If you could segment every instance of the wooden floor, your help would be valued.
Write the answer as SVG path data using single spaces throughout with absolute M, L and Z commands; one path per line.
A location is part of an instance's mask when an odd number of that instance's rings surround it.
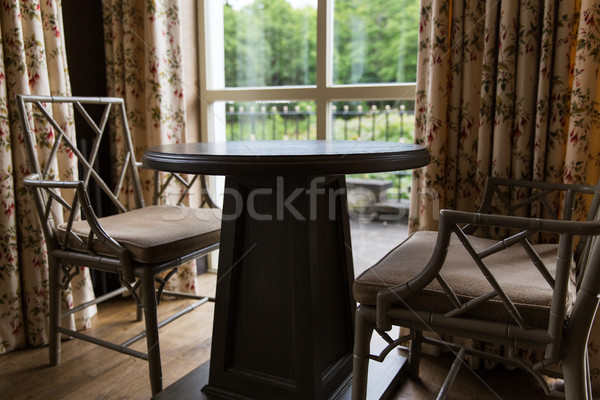
M 47 347 L 22 350 L 0 356 L 0 399 L 150 399 L 150 393 L 146 362 L 78 340 L 63 341 L 61 365 L 54 367 L 47 367 Z M 214 305 L 209 303 L 161 329 L 161 347 L 164 383 L 166 387 L 209 359 Z M 531 377 L 520 371 L 510 371 L 500 368 L 490 371 L 479 371 L 473 372 L 463 368 L 451 390 L 449 399 L 547 399 L 542 390 Z M 135 307 L 130 299 L 117 299 L 100 305 L 100 315 L 94 318 L 91 333 L 107 339 L 122 341 L 144 329 L 141 322 L 135 322 Z M 446 356 L 439 357 L 424 356 L 421 369 L 421 381 L 407 381 L 393 399 L 417 400 L 434 398 L 453 360 Z M 160 314 L 167 315 L 193 302 L 188 300 L 164 301 L 160 308 Z M 215 274 L 205 274 L 200 277 L 199 287 L 202 293 L 211 294 L 215 286 Z M 133 347 L 139 350 L 144 350 L 145 343 L 143 339 Z

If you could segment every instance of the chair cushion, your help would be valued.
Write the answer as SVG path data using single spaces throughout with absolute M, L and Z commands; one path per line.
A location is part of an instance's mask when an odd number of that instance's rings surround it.
M 546 328 L 552 299 L 553 290 L 532 263 L 521 245 L 518 244 L 486 258 L 484 262 L 492 272 L 499 284 L 518 309 L 527 324 L 533 327 Z M 377 292 L 381 289 L 399 285 L 416 276 L 423 270 L 434 250 L 438 232 L 421 231 L 414 234 L 390 252 L 376 264 L 356 278 L 353 289 L 356 301 L 363 304 L 375 305 Z M 445 263 L 441 270 L 441 275 L 455 292 L 462 303 L 492 291 L 492 287 L 455 235 L 452 235 L 451 243 Z M 435 279 L 423 291 L 408 298 L 401 306 L 420 311 L 428 311 L 444 313 L 454 309 L 439 283 Z M 461 315 L 506 323 L 516 323 L 497 296 Z M 556 262 L 556 256 L 558 245 L 550 244 L 532 245 L 554 277 Z M 468 236 L 476 252 L 492 246 L 497 241 Z M 572 304 L 575 291 L 572 281 L 569 290 L 568 303 Z
M 174 206 L 150 206 L 98 219 L 104 231 L 124 247 L 130 251 L 132 259 L 141 263 L 157 263 L 170 260 L 219 242 L 221 219 L 221 211 L 217 209 L 180 207 Z M 72 231 L 85 241 L 90 231 L 87 221 L 78 221 L 73 223 Z M 109 254 L 98 238 L 94 237 L 92 247 L 97 253 L 105 255 Z M 61 242 L 65 235 L 67 223 L 62 223 L 57 228 L 57 235 Z M 72 239 L 71 243 L 77 250 L 76 244 Z

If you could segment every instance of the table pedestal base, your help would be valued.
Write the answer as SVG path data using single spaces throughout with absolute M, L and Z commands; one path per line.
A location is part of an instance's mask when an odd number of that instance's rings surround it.
M 408 369 L 408 363 L 405 362 L 406 358 L 392 352 L 386 358 L 383 363 L 371 361 L 369 365 L 369 372 L 367 400 L 383 400 L 391 398 L 407 377 Z M 208 383 L 209 367 L 208 361 L 191 372 L 153 397 L 153 400 L 213 400 L 240 399 L 235 397 L 231 398 L 208 394 L 201 390 Z M 343 390 L 331 399 L 347 400 L 351 400 L 351 379 Z
M 356 304 L 352 296 L 353 268 L 344 176 L 320 177 L 281 177 L 227 177 L 224 201 L 209 383 L 204 392 L 232 398 L 260 398 L 264 400 L 324 400 L 334 396 L 346 383 L 352 371 L 353 323 Z
M 345 399 L 350 397 L 355 303 L 351 292 L 354 276 L 344 176 L 328 177 L 227 177 L 223 211 L 214 323 L 208 384 L 204 385 L 207 368 L 200 368 L 194 377 L 184 379 L 193 383 L 195 397 L 212 399 L 311 400 Z M 389 382 L 402 365 L 392 360 L 382 371 L 375 362 L 373 378 L 387 377 Z M 374 380 L 368 387 L 380 387 Z

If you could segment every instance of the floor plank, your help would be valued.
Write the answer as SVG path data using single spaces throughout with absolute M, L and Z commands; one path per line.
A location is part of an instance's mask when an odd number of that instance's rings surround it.
M 0 399 L 150 399 L 146 362 L 77 340 L 63 341 L 62 362 L 58 367 L 48 367 L 47 348 L 33 348 L 13 352 L 0 356 Z M 179 379 L 209 359 L 214 305 L 209 303 L 161 329 L 161 352 L 165 387 Z M 492 399 L 547 399 L 534 379 L 520 370 L 509 371 L 499 367 L 492 371 L 472 371 L 462 368 L 448 398 L 457 400 Z M 100 312 L 93 322 L 93 327 L 89 333 L 113 340 L 124 340 L 143 329 L 142 322 L 135 322 L 135 308 L 131 300 L 118 298 L 100 305 Z M 452 362 L 452 358 L 448 354 L 440 357 L 423 356 L 420 380 L 406 382 L 393 399 L 417 400 L 434 398 Z M 189 300 L 163 301 L 159 308 L 161 316 L 168 315 L 194 301 Z M 200 292 L 213 294 L 216 278 L 214 274 L 203 274 L 199 280 Z M 146 342 L 140 341 L 133 347 L 143 351 Z

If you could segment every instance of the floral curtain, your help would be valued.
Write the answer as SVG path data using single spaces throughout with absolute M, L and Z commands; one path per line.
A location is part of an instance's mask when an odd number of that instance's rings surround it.
M 600 40 L 598 25 L 600 18 L 599 0 L 530 1 L 466 0 L 422 0 L 419 45 L 416 110 L 416 140 L 430 148 L 432 163 L 414 172 L 410 226 L 412 230 L 437 229 L 436 208 L 474 210 L 480 202 L 487 175 L 554 182 L 581 183 L 596 183 L 600 174 L 600 141 L 598 73 Z M 579 213 L 585 212 L 581 203 Z
M 409 225 L 410 230 L 437 230 L 437 210 L 444 208 L 474 211 L 481 202 L 486 177 L 493 176 L 556 182 L 596 184 L 600 175 L 600 31 L 600 0 L 595 0 L 421 0 L 416 106 L 416 142 L 427 145 L 433 159 L 428 166 L 414 172 Z M 600 321 L 593 329 L 589 345 L 593 377 L 597 386 L 600 381 Z M 578 216 L 585 216 L 586 204 L 580 201 L 575 209 Z
M 1 197 L 0 214 L 0 354 L 28 345 L 42 345 L 47 343 L 48 291 L 48 261 L 46 248 L 30 192 L 23 187 L 22 178 L 29 173 L 22 130 L 19 121 L 14 96 L 18 94 L 71 95 L 64 43 L 60 0 L 5 0 L 0 9 L 0 28 L 2 35 L 0 50 L 0 193 Z M 67 306 L 93 299 L 93 291 L 88 269 L 84 269 L 72 282 L 72 288 L 65 293 L 64 300 Z M 71 329 L 90 327 L 90 319 L 95 313 L 95 306 L 67 321 Z M 51 130 L 39 128 L 37 139 L 39 152 L 46 152 L 55 141 Z M 72 110 L 57 108 L 52 113 L 67 128 L 67 132 L 72 134 Z M 69 156 L 59 158 L 61 174 L 76 173 L 77 166 L 69 161 Z
M 108 95 L 124 98 L 127 111 L 127 116 L 138 161 L 148 146 L 198 140 L 188 136 L 186 128 L 181 36 L 181 25 L 179 0 L 103 0 L 103 9 Z M 179 268 L 178 273 L 168 281 L 168 289 L 196 293 L 196 268 L 193 262 Z M 142 171 L 141 176 L 146 203 L 151 204 L 154 187 L 153 173 L 149 171 Z M 171 204 L 177 201 L 182 188 L 173 185 L 161 201 Z M 199 192 L 195 191 L 188 199 L 190 206 L 197 206 L 199 202 Z M 112 151 L 121 151 L 121 144 L 114 142 Z

